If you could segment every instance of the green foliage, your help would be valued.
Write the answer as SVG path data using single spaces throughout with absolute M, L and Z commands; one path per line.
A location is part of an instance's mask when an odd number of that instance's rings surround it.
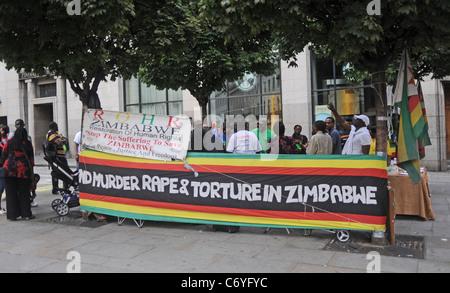
M 109 78 L 113 80 L 122 75 L 129 75 L 137 70 L 134 51 L 131 46 L 129 34 L 129 24 L 134 15 L 134 8 L 132 0 L 81 0 L 81 15 L 68 15 L 66 8 L 70 1 L 56 0 L 6 0 L 0 2 L 0 59 L 7 64 L 8 69 L 13 68 L 18 71 L 23 70 L 42 75 L 46 74 L 47 70 L 58 76 L 68 79 L 73 90 L 77 93 L 84 104 L 88 103 L 89 95 L 96 92 L 99 83 Z
M 131 27 L 135 34 L 139 54 L 141 62 L 140 79 L 148 84 L 153 84 L 158 88 L 187 89 L 198 101 L 205 115 L 205 111 L 210 95 L 215 91 L 222 90 L 227 80 L 235 80 L 242 76 L 246 71 L 250 71 L 265 74 L 272 74 L 274 70 L 273 42 L 268 34 L 261 34 L 228 42 L 224 34 L 215 30 L 210 21 L 199 13 L 198 4 L 194 1 L 151 1 L 137 0 L 136 5 L 136 20 Z
M 228 35 L 228 39 L 238 39 L 243 36 L 263 30 L 270 31 L 279 42 L 282 59 L 295 61 L 295 56 L 308 45 L 315 49 L 327 53 L 328 57 L 332 57 L 338 62 L 350 62 L 357 70 L 373 72 L 384 71 L 399 58 L 404 47 L 408 47 L 416 62 L 427 68 L 424 73 L 437 72 L 450 74 L 450 63 L 432 62 L 431 59 L 445 59 L 450 45 L 450 2 L 446 0 L 381 0 L 381 15 L 368 15 L 366 9 L 370 1 L 362 0 L 358 1 L 348 0 L 333 1 L 329 0 L 302 0 L 242 1 L 232 0 L 226 1 L 202 0 L 203 13 L 216 22 L 218 30 Z
M 68 15 L 66 8 L 69 0 L 2 0 L 0 4 L 0 59 L 10 68 L 43 74 L 48 70 L 57 75 L 68 79 L 74 91 L 79 94 L 83 104 L 87 104 L 90 94 L 95 93 L 100 82 L 122 76 L 126 78 L 138 72 L 142 80 L 159 88 L 188 89 L 204 107 L 211 93 L 222 88 L 226 80 L 237 80 L 246 70 L 268 75 L 272 73 L 275 58 L 272 52 L 274 44 L 278 50 L 279 56 L 295 65 L 295 56 L 307 46 L 322 56 L 333 57 L 337 63 L 350 62 L 355 70 L 359 71 L 352 79 L 369 72 L 390 71 L 400 59 L 402 48 L 408 47 L 419 78 L 430 73 L 436 78 L 450 74 L 450 2 L 446 0 L 381 0 L 381 15 L 368 15 L 366 11 L 368 0 L 270 0 L 200 0 L 196 1 L 180 0 L 156 1 L 132 0 L 81 0 L 81 15 Z
M 214 21 L 217 30 L 226 35 L 228 40 L 236 40 L 263 32 L 269 32 L 277 42 L 281 58 L 291 61 L 290 65 L 295 65 L 297 54 L 309 46 L 322 57 L 334 58 L 335 62 L 340 64 L 349 62 L 354 70 L 347 72 L 347 77 L 358 82 L 369 77 L 379 97 L 375 99 L 376 116 L 387 117 L 386 84 L 393 83 L 402 52 L 406 47 L 410 53 L 412 65 L 416 68 L 416 78 L 420 79 L 427 74 L 432 74 L 434 78 L 450 75 L 449 53 L 450 49 L 450 0 L 383 0 L 377 1 L 381 6 L 381 15 L 369 15 L 366 10 L 370 0 L 273 0 L 269 1 L 239 0 L 216 1 L 212 0 L 201 0 L 203 15 Z M 385 121 L 377 120 L 377 141 L 383 142 L 377 145 L 377 152 L 386 152 L 387 126 Z

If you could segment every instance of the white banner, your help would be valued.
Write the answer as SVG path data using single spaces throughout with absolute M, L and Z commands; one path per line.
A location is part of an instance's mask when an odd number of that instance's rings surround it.
M 185 116 L 166 116 L 147 114 L 88 109 L 84 114 L 84 119 L 82 133 L 82 147 L 103 152 L 127 156 L 167 161 L 174 160 L 184 160 L 187 152 L 191 133 L 191 123 L 189 117 Z

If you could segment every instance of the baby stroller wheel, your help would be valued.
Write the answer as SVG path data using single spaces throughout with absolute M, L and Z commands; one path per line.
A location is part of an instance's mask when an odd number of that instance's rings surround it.
M 302 229 L 301 234 L 304 236 L 310 236 L 312 231 L 311 229 Z
M 350 238 L 350 232 L 347 230 L 339 230 L 336 232 L 336 236 L 338 240 L 342 243 L 343 243 L 347 242 Z
M 56 199 L 52 201 L 51 205 L 52 209 L 56 211 L 57 206 L 61 203 L 61 199 Z
M 57 205 L 56 210 L 56 211 L 60 216 L 64 216 L 68 214 L 69 210 L 69 206 L 66 204 L 62 202 L 61 203 Z

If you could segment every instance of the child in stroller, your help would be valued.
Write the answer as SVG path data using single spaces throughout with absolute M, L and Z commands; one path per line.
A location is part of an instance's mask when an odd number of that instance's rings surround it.
M 65 216 L 69 213 L 69 209 L 80 205 L 79 201 L 78 192 L 78 171 L 74 172 L 65 164 L 59 161 L 57 157 L 49 155 L 44 148 L 44 159 L 48 162 L 51 169 L 51 175 L 54 176 L 63 182 L 64 188 L 58 188 L 58 192 L 59 192 L 62 198 L 54 200 L 51 205 L 54 210 L 61 216 Z

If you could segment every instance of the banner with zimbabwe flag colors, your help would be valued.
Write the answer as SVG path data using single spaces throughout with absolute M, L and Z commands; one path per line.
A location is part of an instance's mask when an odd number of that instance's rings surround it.
M 398 134 L 397 153 L 397 160 L 399 166 L 406 170 L 413 183 L 417 184 L 421 181 L 420 170 L 420 159 L 424 157 L 425 152 L 424 147 L 431 144 L 428 134 L 428 126 L 426 113 L 422 93 L 417 87 L 414 78 L 413 70 L 409 58 L 408 51 L 404 49 L 398 75 L 394 96 L 394 103 L 401 111 Z
M 384 231 L 388 212 L 387 172 L 385 159 L 374 155 L 279 155 L 277 160 L 263 160 L 260 155 L 247 155 L 220 153 L 188 153 L 186 166 L 182 161 L 166 162 L 122 156 L 87 150 L 83 150 L 80 157 L 80 198 L 81 208 L 88 211 L 125 218 L 146 220 L 227 225 L 315 229 L 346 229 Z

